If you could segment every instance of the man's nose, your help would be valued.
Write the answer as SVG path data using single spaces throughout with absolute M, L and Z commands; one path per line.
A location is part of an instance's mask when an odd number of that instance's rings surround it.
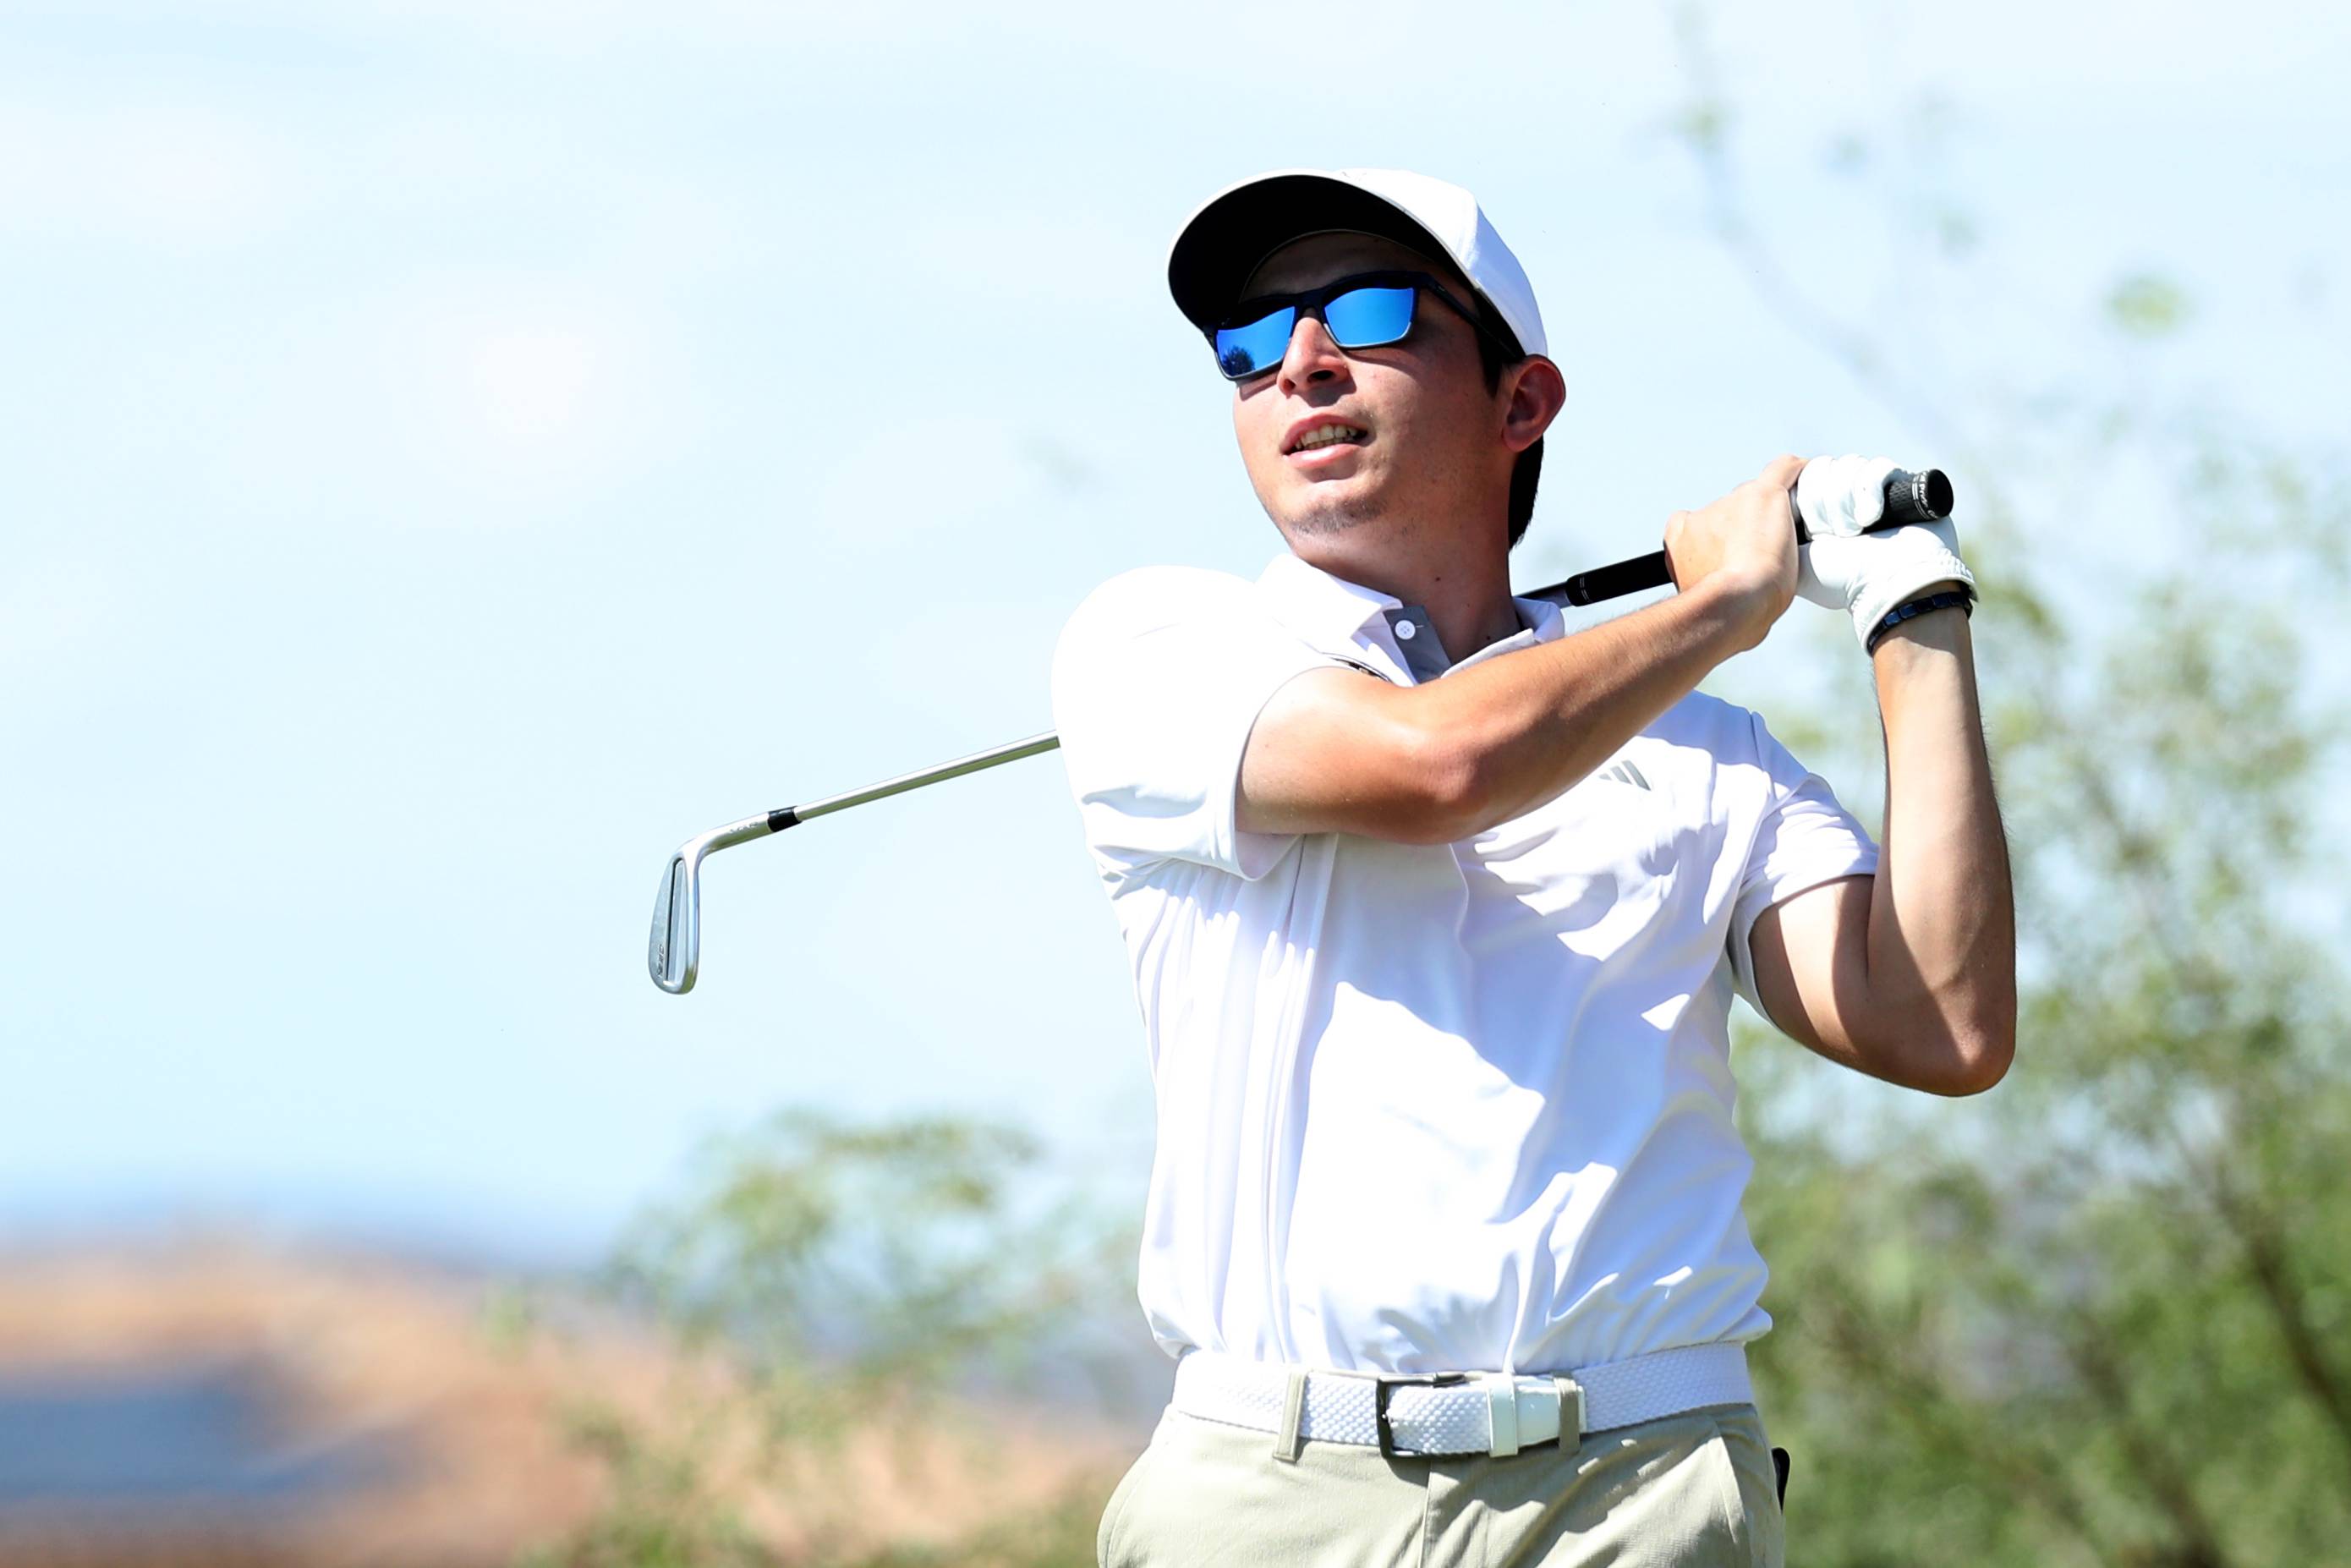
M 1320 319 L 1302 313 L 1294 326 L 1277 379 L 1282 391 L 1290 391 L 1333 379 L 1345 373 L 1348 361 Z

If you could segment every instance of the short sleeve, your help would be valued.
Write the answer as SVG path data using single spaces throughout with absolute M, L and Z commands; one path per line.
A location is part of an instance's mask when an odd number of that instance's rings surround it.
M 1769 731 L 1760 716 L 1750 714 L 1758 759 L 1768 781 L 1769 794 L 1750 850 L 1733 909 L 1729 947 L 1736 989 L 1762 1017 L 1771 1018 L 1756 991 L 1750 940 L 1752 925 L 1764 910 L 1808 889 L 1844 876 L 1875 873 L 1880 852 L 1863 825 L 1843 807 L 1825 780 L 1804 767 Z
M 1240 762 L 1254 720 L 1278 688 L 1306 670 L 1339 664 L 1274 619 L 1244 580 L 1193 569 L 1155 568 L 1127 573 L 1095 591 L 1066 623 L 1055 650 L 1052 672 L 1052 706 L 1065 765 L 1090 847 L 1106 872 L 1130 872 L 1165 859 L 1197 862 L 1253 881 L 1268 874 L 1296 837 L 1241 832 L 1235 825 Z

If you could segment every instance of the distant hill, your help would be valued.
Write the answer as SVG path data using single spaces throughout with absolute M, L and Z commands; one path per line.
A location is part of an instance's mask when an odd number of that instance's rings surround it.
M 570 1436 L 584 1411 L 601 1407 L 657 1434 L 722 1374 L 571 1289 L 534 1287 L 528 1315 L 494 1274 L 390 1258 L 214 1238 L 22 1251 L 0 1257 L 0 1568 L 48 1563 L 496 1565 L 580 1529 L 606 1505 L 610 1468 Z M 1106 1490 L 1148 1430 L 1132 1420 L 1039 1409 L 951 1406 L 945 1416 L 852 1433 L 816 1484 L 783 1489 L 750 1481 L 732 1502 L 779 1562 L 821 1539 L 832 1552 L 945 1544 L 1014 1514 Z M 710 1441 L 743 1447 L 743 1434 L 717 1433 Z

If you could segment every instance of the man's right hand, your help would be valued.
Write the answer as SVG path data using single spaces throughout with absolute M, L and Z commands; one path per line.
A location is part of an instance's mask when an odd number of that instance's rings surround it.
M 1802 458 L 1785 455 L 1768 463 L 1758 476 L 1698 511 L 1676 511 L 1667 520 L 1664 545 L 1677 591 L 1714 591 L 1737 607 L 1751 632 L 1741 646 L 1755 647 L 1793 601 L 1798 580 L 1798 559 L 1791 492 L 1805 465 Z
M 1544 804 L 1599 767 L 1732 653 L 1757 645 L 1795 597 L 1798 566 L 1791 489 L 1803 464 L 1792 455 L 1774 460 L 1758 478 L 1698 512 L 1675 514 L 1668 525 L 1667 549 L 1680 593 L 1568 635 L 1459 668 L 1428 683 L 1403 686 L 1345 668 L 1308 669 L 1281 684 L 1263 704 L 1246 738 L 1234 807 L 1236 831 L 1268 834 L 1349 833 L 1420 846 L 1458 841 Z

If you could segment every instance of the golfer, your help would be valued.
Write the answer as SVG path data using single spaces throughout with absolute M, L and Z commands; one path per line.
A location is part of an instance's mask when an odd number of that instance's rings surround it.
M 1740 1213 L 1751 1163 L 1735 1130 L 1726 1021 L 1734 990 L 1792 1039 L 1857 1071 L 1940 1094 L 1983 1091 L 2010 1062 L 2015 1014 L 2011 888 L 1977 708 L 1968 614 L 1975 587 L 1949 522 L 1872 533 L 1890 462 L 1776 458 L 1733 492 L 1664 525 L 1677 593 L 1573 636 L 1552 604 L 1511 596 L 1507 557 L 1529 524 L 1544 435 L 1565 399 L 1527 276 L 1468 191 L 1410 172 L 1360 170 L 1272 173 L 1224 191 L 1193 214 L 1171 250 L 1170 287 L 1227 382 L 1242 465 L 1285 548 L 1255 580 L 1183 568 L 1137 570 L 1096 590 L 1065 626 L 1052 667 L 1055 717 L 1086 835 L 1127 945 L 1155 1082 L 1157 1127 L 1138 1292 L 1156 1339 L 1177 1361 L 1170 1408 L 1106 1508 L 1098 1543 L 1105 1564 L 1781 1564 L 1781 1500 L 1743 1347 L 1768 1330 L 1764 1269 Z M 1883 848 L 1750 712 L 1693 691 L 1711 669 L 1761 643 L 1798 594 L 1847 616 L 1873 669 L 1889 761 Z

